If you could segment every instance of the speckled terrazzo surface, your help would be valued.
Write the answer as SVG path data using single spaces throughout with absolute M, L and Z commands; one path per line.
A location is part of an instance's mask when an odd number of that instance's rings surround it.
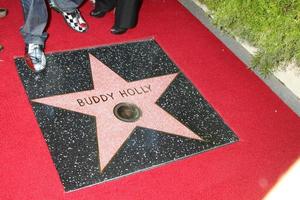
M 129 82 L 176 73 L 179 73 L 164 93 L 160 97 L 155 103 L 204 140 L 196 140 L 180 136 L 169 134 L 143 127 L 136 127 L 103 171 L 100 170 L 99 162 L 99 154 L 96 131 L 96 117 L 31 101 L 32 107 L 43 134 L 60 177 L 66 191 L 74 190 L 140 171 L 172 161 L 199 153 L 237 141 L 237 137 L 185 76 L 180 71 L 154 40 L 118 44 L 96 48 L 56 53 L 47 55 L 48 68 L 41 73 L 35 74 L 27 68 L 23 58 L 15 59 L 18 71 L 30 100 L 58 95 L 90 90 L 94 88 L 90 64 L 89 54 L 94 56 L 122 78 Z

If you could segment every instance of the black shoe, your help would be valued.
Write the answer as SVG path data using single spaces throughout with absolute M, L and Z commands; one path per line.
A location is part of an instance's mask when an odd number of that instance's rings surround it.
M 95 5 L 94 9 L 90 12 L 90 16 L 96 17 L 99 18 L 104 17 L 107 12 L 111 11 L 114 7 L 109 8 L 107 7 L 103 8 L 99 2 L 96 2 Z
M 95 6 L 95 9 L 90 12 L 90 16 L 96 17 L 99 18 L 106 16 L 105 15 L 108 11 L 103 10 L 99 9 L 98 10 Z
M 122 28 L 117 26 L 113 26 L 111 29 L 111 33 L 114 34 L 121 34 L 125 33 L 128 29 L 126 28 Z

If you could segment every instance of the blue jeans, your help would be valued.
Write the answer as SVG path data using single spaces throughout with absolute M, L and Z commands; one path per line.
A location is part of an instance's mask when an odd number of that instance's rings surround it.
M 24 19 L 25 22 L 20 31 L 23 37 L 26 44 L 32 43 L 44 45 L 46 39 L 48 34 L 44 31 L 48 21 L 48 13 L 46 4 L 45 0 L 21 0 L 23 9 Z M 54 1 L 61 11 L 67 12 L 72 11 L 77 8 L 79 7 L 79 5 L 84 1 L 82 0 L 51 0 Z

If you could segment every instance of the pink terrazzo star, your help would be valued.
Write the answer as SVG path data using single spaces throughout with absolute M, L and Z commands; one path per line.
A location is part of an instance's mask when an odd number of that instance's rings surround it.
M 199 136 L 194 133 L 178 121 L 155 103 L 162 94 L 177 75 L 178 73 L 131 82 L 126 81 L 93 56 L 89 54 L 92 74 L 93 77 L 94 89 L 86 91 L 72 93 L 31 100 L 31 101 L 53 106 L 89 115 L 95 116 L 96 120 L 100 167 L 102 172 L 112 158 L 137 126 L 156 130 L 193 139 L 202 140 Z M 118 119 L 113 112 L 115 106 L 122 102 L 132 103 L 139 107 L 142 112 L 142 116 L 135 122 L 125 122 Z

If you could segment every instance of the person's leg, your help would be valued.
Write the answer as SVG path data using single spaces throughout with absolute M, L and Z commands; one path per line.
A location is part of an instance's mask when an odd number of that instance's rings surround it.
M 48 21 L 48 15 L 47 8 L 45 2 L 45 0 L 22 0 L 22 4 L 25 24 L 21 27 L 21 32 L 25 42 L 27 44 L 31 43 L 43 45 L 47 37 L 47 33 L 45 32 L 44 31 Z
M 115 16 L 115 22 L 113 27 L 111 30 L 112 33 L 117 34 L 121 34 L 126 32 L 128 28 L 132 28 L 137 24 L 138 14 L 141 2 L 143 2 L 140 0 L 118 0 L 117 2 Z
M 25 54 L 25 59 L 28 66 L 33 70 L 37 72 L 41 71 L 45 68 L 46 64 L 46 59 L 43 50 L 45 41 L 47 37 L 47 33 L 44 30 L 47 24 L 48 18 L 47 8 L 44 0 L 21 0 L 22 4 L 25 24 L 21 28 L 21 32 L 24 39 L 26 45 Z
M 71 12 L 78 8 L 82 3 L 85 0 L 50 0 L 50 5 L 52 1 L 53 3 L 54 1 L 54 3 L 59 10 L 59 11 L 66 12 Z
M 82 0 L 49 0 L 50 6 L 63 15 L 64 18 L 67 24 L 74 30 L 78 32 L 83 32 L 87 31 L 88 27 L 87 23 L 86 22 L 81 15 L 78 9 L 78 8 L 81 4 L 84 1 Z
M 90 13 L 91 16 L 96 17 L 102 17 L 108 12 L 113 9 L 116 5 L 116 0 L 96 0 L 95 3 L 95 7 Z

